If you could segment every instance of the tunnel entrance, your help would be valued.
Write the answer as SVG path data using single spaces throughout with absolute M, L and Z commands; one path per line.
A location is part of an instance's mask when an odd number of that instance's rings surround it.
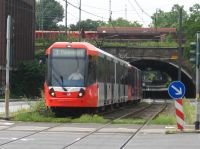
M 178 66 L 175 64 L 168 62 L 157 60 L 140 60 L 136 61 L 130 62 L 131 65 L 135 66 L 143 71 L 143 94 L 144 98 L 150 98 L 163 99 L 163 98 L 167 99 L 171 98 L 168 96 L 167 89 L 167 88 L 170 82 L 178 80 Z M 195 98 L 195 84 L 193 79 L 191 75 L 189 75 L 183 68 L 181 71 L 182 78 L 181 81 L 185 84 L 186 90 L 185 98 Z

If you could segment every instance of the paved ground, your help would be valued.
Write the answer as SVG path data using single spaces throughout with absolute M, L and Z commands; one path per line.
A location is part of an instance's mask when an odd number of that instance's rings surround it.
M 0 149 L 60 149 L 79 139 L 87 134 L 92 131 L 102 126 L 102 124 L 72 124 L 42 123 L 34 123 L 30 122 L 26 123 L 22 122 L 15 122 L 0 120 Z M 200 148 L 200 133 L 196 134 L 192 133 L 176 134 L 165 135 L 167 128 L 171 128 L 175 126 L 158 126 L 152 125 L 148 126 L 129 142 L 125 148 L 130 149 L 191 149 L 195 149 Z M 119 125 L 115 124 L 102 129 L 96 133 L 85 138 L 76 143 L 69 147 L 71 149 L 119 149 L 126 140 L 136 131 L 139 126 L 137 125 Z M 29 106 L 28 102 L 12 102 L 10 107 L 10 111 L 15 111 L 22 108 L 28 108 Z M 0 102 L 0 112 L 4 112 L 4 103 Z M 9 141 L 11 143 L 4 144 Z M 190 127 L 193 129 L 193 126 Z
M 65 146 L 79 139 L 93 130 L 103 125 L 101 124 L 68 124 L 46 123 L 35 123 L 13 122 L 1 120 L 0 122 L 0 149 L 40 149 L 44 148 L 51 149 L 61 149 Z M 158 126 L 152 125 L 147 127 L 143 130 L 135 137 L 129 142 L 125 148 L 130 149 L 180 149 L 195 149 L 200 148 L 200 134 L 191 134 L 193 133 L 167 135 L 165 134 L 166 126 Z M 71 149 L 119 149 L 124 142 L 136 131 L 139 126 L 137 125 L 123 125 L 115 124 L 101 130 L 94 134 L 84 139 L 69 147 Z M 9 141 L 14 141 L 2 146 L 1 144 L 8 142 Z M 31 135 L 28 137 L 20 138 L 27 135 Z

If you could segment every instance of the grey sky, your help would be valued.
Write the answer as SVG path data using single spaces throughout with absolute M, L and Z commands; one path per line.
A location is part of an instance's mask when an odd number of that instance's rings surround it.
M 151 23 L 151 18 L 147 16 L 145 13 L 149 13 L 147 14 L 151 15 L 156 12 L 156 9 L 160 9 L 166 11 L 170 11 L 173 5 L 176 4 L 183 5 L 185 10 L 188 11 L 191 6 L 197 3 L 200 3 L 200 0 L 137 0 L 137 1 L 144 11 L 146 12 L 143 12 L 136 4 L 135 0 L 112 0 L 112 19 L 117 19 L 115 18 L 121 17 L 125 18 L 125 8 L 127 5 L 127 19 L 130 21 L 137 21 L 145 26 L 146 26 Z M 102 17 L 96 17 L 86 13 L 82 12 L 82 20 L 90 19 L 95 20 L 99 20 L 108 21 L 109 15 L 109 0 L 82 0 L 82 9 Z M 69 5 L 68 8 L 68 25 L 76 23 L 78 20 L 79 12 L 78 14 L 78 9 L 75 8 Z M 79 0 L 69 0 L 67 1 L 77 6 L 79 6 Z M 65 7 L 65 3 L 64 0 L 56 0 L 59 2 Z

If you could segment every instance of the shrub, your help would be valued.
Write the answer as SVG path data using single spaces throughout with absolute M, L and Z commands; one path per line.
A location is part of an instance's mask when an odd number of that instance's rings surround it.
M 36 97 L 41 96 L 41 90 L 43 87 L 45 73 L 45 66 L 43 65 L 39 65 L 39 62 L 37 61 L 26 61 L 28 62 L 23 62 L 19 64 L 17 71 L 13 72 L 11 78 L 11 93 L 17 96 L 25 96 L 30 98 L 31 97 Z

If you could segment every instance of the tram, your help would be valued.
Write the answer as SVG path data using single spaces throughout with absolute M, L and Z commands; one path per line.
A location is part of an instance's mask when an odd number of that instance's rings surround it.
M 139 101 L 142 97 L 142 86 L 141 71 L 135 67 L 131 66 L 129 63 L 110 54 L 88 43 L 84 42 L 56 42 L 49 47 L 46 51 L 47 62 L 46 79 L 44 84 L 45 98 L 45 102 L 47 107 L 51 108 L 53 112 L 58 113 L 60 109 L 75 108 L 105 108 L 106 106 L 119 104 L 120 103 Z

